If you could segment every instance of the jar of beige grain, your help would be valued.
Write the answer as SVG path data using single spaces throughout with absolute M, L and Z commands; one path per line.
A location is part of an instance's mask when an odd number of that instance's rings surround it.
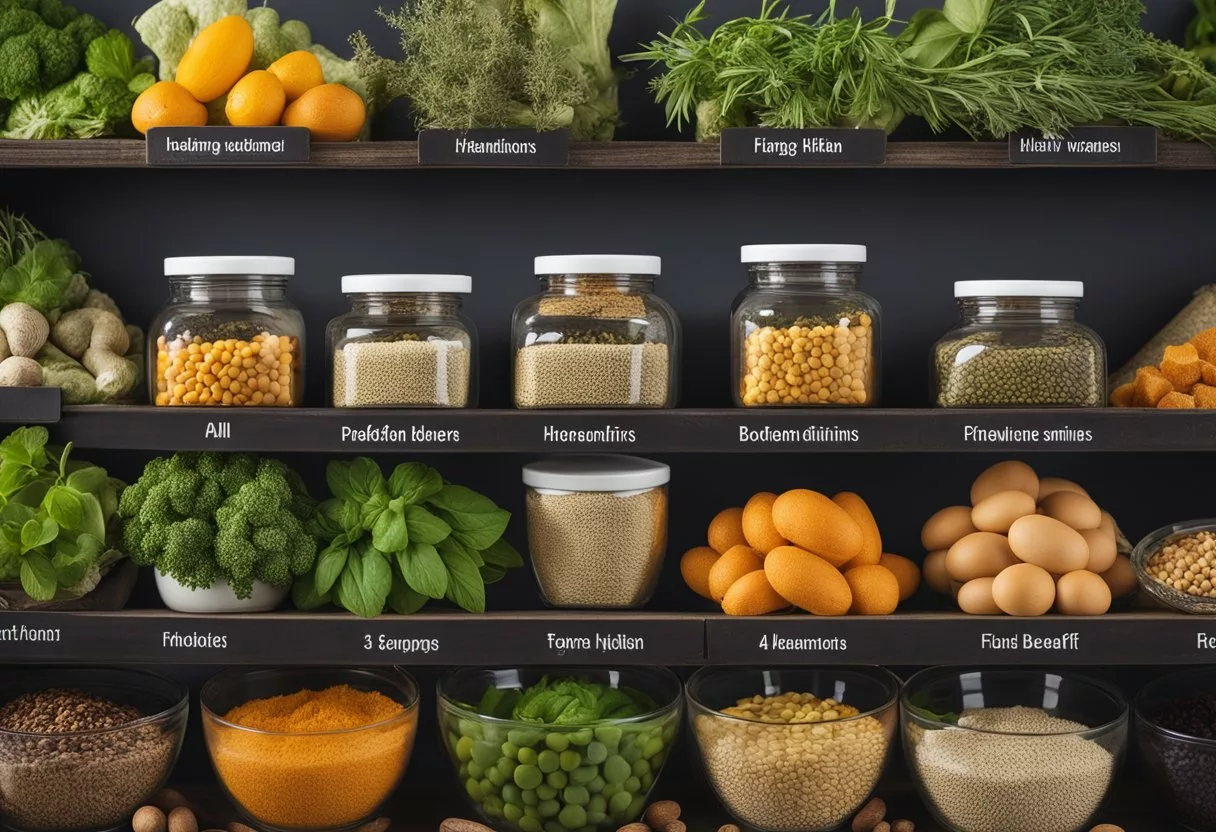
M 350 312 L 331 321 L 327 329 L 327 346 L 330 359 L 330 401 L 335 408 L 395 407 L 446 408 L 476 407 L 477 396 L 476 348 L 477 336 L 473 322 L 462 313 L 463 298 L 471 292 L 472 278 L 462 275 L 420 274 L 372 274 L 344 276 L 341 287 L 351 306 Z
M 528 465 L 523 470 L 526 494 L 529 545 L 534 568 L 545 602 L 553 607 L 608 609 L 635 608 L 644 605 L 652 595 L 661 570 L 667 539 L 669 466 L 633 456 L 564 456 Z
M 681 334 L 679 321 L 673 309 L 653 292 L 662 268 L 660 257 L 623 255 L 575 255 L 536 257 L 535 272 L 544 285 L 542 293 L 519 304 L 513 319 L 514 400 L 517 408 L 668 408 L 676 405 Z

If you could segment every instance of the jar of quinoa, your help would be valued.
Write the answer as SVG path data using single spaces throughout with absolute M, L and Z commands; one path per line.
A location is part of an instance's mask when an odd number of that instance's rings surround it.
M 661 267 L 660 257 L 627 255 L 574 255 L 536 257 L 535 270 L 543 285 L 542 293 L 519 304 L 513 317 L 514 399 L 517 408 L 667 408 L 676 406 L 681 335 L 678 318 L 672 308 L 653 292 Z
M 732 313 L 733 381 L 735 404 L 746 407 L 875 406 L 880 398 L 880 303 L 858 288 L 867 253 L 865 245 L 751 245 L 742 247 L 742 262 L 749 265 L 751 285 L 736 298 Z
M 555 608 L 639 608 L 650 599 L 660 574 L 667 544 L 669 466 L 639 457 L 616 455 L 563 456 L 524 466 L 529 547 L 534 570 L 545 602 Z
M 472 321 L 461 312 L 464 295 L 471 293 L 471 277 L 460 275 L 412 274 L 382 274 L 343 276 L 342 289 L 352 306 L 349 313 L 331 321 L 327 330 L 327 343 L 331 361 L 330 389 L 332 406 L 341 408 L 404 407 L 466 408 L 476 406 L 476 330 Z
M 170 298 L 150 328 L 150 390 L 154 406 L 212 407 L 217 406 L 289 407 L 302 405 L 304 369 L 304 322 L 301 313 L 287 300 L 287 284 L 295 269 L 294 259 L 285 257 L 245 256 L 167 258 L 164 271 L 169 280 Z

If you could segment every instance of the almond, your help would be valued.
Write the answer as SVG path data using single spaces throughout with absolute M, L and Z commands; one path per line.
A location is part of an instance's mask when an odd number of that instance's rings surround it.
M 493 832 L 489 827 L 474 821 L 456 818 L 448 818 L 442 822 L 439 828 L 440 832 Z
M 682 810 L 680 804 L 674 801 L 666 800 L 651 804 L 645 811 L 643 820 L 654 832 L 669 832 L 667 826 L 680 818 Z M 670 830 L 670 832 L 682 832 L 682 830 Z
M 884 820 L 886 813 L 886 804 L 882 799 L 875 797 L 870 800 L 858 813 L 854 818 L 851 827 L 852 832 L 874 832 L 879 823 Z

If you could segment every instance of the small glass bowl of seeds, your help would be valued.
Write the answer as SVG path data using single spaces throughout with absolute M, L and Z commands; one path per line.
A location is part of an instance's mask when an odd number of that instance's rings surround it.
M 1177 610 L 1192 614 L 1216 614 L 1216 519 L 1201 519 L 1165 526 L 1149 534 L 1138 543 L 1132 555 L 1132 564 L 1141 586 L 1156 599 Z
M 881 668 L 860 667 L 847 669 L 783 669 L 707 668 L 697 672 L 688 682 L 686 693 L 690 723 L 708 779 L 727 811 L 744 825 L 762 832 L 824 832 L 837 829 L 871 797 L 889 758 L 898 722 L 897 703 L 900 687 L 899 677 Z
M 67 669 L 6 672 L 0 682 L 0 822 L 4 827 L 28 831 L 97 832 L 127 825 L 134 811 L 164 785 L 173 770 L 185 734 L 188 712 L 188 690 L 180 683 L 151 673 L 111 669 Z

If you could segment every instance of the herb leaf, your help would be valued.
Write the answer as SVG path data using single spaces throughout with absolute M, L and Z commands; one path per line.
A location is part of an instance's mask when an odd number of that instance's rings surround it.
M 403 463 L 395 468 L 388 481 L 388 491 L 391 497 L 404 499 L 405 505 L 410 506 L 420 503 L 439 493 L 443 487 L 442 477 L 437 471 L 421 463 Z
M 404 515 L 408 531 L 408 537 L 411 542 L 436 545 L 446 539 L 452 532 L 451 527 L 422 506 L 410 505 L 405 508 Z
M 348 557 L 348 549 L 343 540 L 339 539 L 331 543 L 318 557 L 316 568 L 315 588 L 318 596 L 327 595 L 338 580 L 346 566 Z
M 362 552 L 356 548 L 349 551 L 346 568 L 342 573 L 337 589 L 337 597 L 344 608 L 360 617 L 373 618 L 382 612 L 392 585 L 392 572 L 386 559 L 380 552 L 370 548 Z
M 397 553 L 397 561 L 402 575 L 410 588 L 429 598 L 436 599 L 443 599 L 448 591 L 449 581 L 449 574 L 445 563 L 433 545 L 415 542 Z
M 486 608 L 485 583 L 480 573 L 478 564 L 471 553 L 453 536 L 438 546 L 439 553 L 449 573 L 449 582 L 446 598 L 467 611 L 477 613 L 484 613 Z
M 452 536 L 471 548 L 479 551 L 490 547 L 505 531 L 510 519 L 510 513 L 497 507 L 492 500 L 463 486 L 448 484 L 428 502 L 439 510 L 439 516 L 453 529 Z

